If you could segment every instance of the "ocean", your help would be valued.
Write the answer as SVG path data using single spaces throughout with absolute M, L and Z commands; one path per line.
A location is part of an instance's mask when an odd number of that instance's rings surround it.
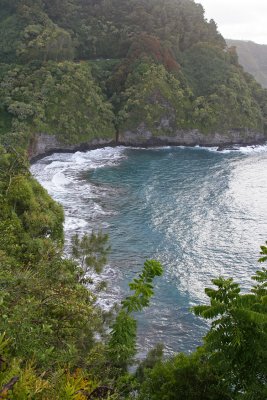
M 100 277 L 93 274 L 94 281 L 105 280 L 108 284 L 107 289 L 100 294 L 98 302 L 105 309 L 109 310 L 128 293 L 128 282 L 140 272 L 145 259 L 158 259 L 164 266 L 164 275 L 155 281 L 155 294 L 148 309 L 136 314 L 138 322 L 138 355 L 141 359 L 156 343 L 164 343 L 166 355 L 178 351 L 191 352 L 201 343 L 210 324 L 191 313 L 191 306 L 207 303 L 204 288 L 212 286 L 211 280 L 217 276 L 232 277 L 241 285 L 243 291 L 248 291 L 252 283 L 250 278 L 260 266 L 257 261 L 260 247 L 267 239 L 267 146 L 255 146 L 220 152 L 215 148 L 196 148 L 173 147 L 142 149 L 119 147 L 94 150 L 83 153 L 54 154 L 39 161 L 31 167 L 31 172 L 48 191 L 53 198 L 63 205 L 65 212 L 66 255 L 70 250 L 70 239 L 73 234 L 101 230 L 109 234 L 111 249 L 108 264 Z

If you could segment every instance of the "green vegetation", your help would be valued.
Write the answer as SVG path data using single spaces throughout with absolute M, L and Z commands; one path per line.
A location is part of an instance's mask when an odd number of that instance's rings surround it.
M 135 398 L 150 400 L 164 399 L 243 400 L 251 399 L 264 400 L 267 394 L 267 361 L 266 357 L 267 321 L 266 297 L 267 293 L 267 271 L 264 267 L 252 277 L 255 282 L 249 293 L 241 292 L 239 285 L 231 279 L 218 278 L 213 280 L 213 288 L 205 289 L 210 303 L 194 307 L 193 312 L 200 317 L 212 320 L 211 327 L 204 340 L 203 345 L 190 355 L 178 354 L 168 360 L 164 360 L 161 346 L 157 346 L 138 367 L 135 373 L 129 373 L 128 368 L 133 364 L 136 353 L 136 322 L 134 313 L 148 306 L 153 292 L 153 279 L 162 275 L 162 266 L 155 260 L 146 261 L 142 272 L 129 284 L 131 292 L 122 302 L 113 315 L 107 314 L 96 305 L 97 295 L 106 285 L 102 282 L 90 290 L 92 280 L 91 271 L 99 273 L 106 261 L 109 250 L 107 235 L 100 232 L 82 237 L 74 236 L 72 258 L 63 257 L 63 213 L 61 207 L 55 203 L 28 172 L 28 165 L 24 152 L 11 147 L 2 149 L 0 155 L 0 185 L 1 217 L 0 260 L 1 264 L 0 281 L 1 292 L 0 345 L 0 394 L 1 398 L 24 399 L 67 399 L 80 400 L 93 398 L 97 399 L 130 400 Z M 267 262 L 267 247 L 262 245 L 260 262 Z
M 83 399 L 87 397 L 79 392 L 89 393 L 112 384 L 112 392 L 116 392 L 115 382 L 136 353 L 136 323 L 131 313 L 149 305 L 149 300 L 153 293 L 153 278 L 162 274 L 162 267 L 158 262 L 150 260 L 145 263 L 143 272 L 129 285 L 133 293 L 122 302 L 122 307 L 115 318 L 107 315 L 96 305 L 97 293 L 106 287 L 99 283 L 94 291 L 87 289 L 92 282 L 91 271 L 100 273 L 106 261 L 109 250 L 107 234 L 93 233 L 80 238 L 74 235 L 73 242 L 73 257 L 69 259 L 63 257 L 63 209 L 51 199 L 46 192 L 33 178 L 28 171 L 28 164 L 24 153 L 11 147 L 6 150 L 2 146 L 0 156 L 0 187 L 1 217 L 0 260 L 1 264 L 0 279 L 1 292 L 0 297 L 1 310 L 0 327 L 0 397 L 19 399 Z M 107 337 L 107 329 L 110 324 L 112 331 Z M 123 329 L 124 335 L 119 335 Z
M 228 45 L 235 48 L 238 55 L 239 63 L 243 66 L 245 71 L 253 75 L 256 80 L 265 88 L 267 88 L 267 45 L 258 44 L 251 41 L 234 40 L 228 39 L 226 41 Z
M 209 133 L 235 131 L 244 132 L 248 130 L 263 133 L 266 129 L 266 109 L 267 91 L 261 88 L 251 77 L 244 73 L 237 60 L 237 56 L 233 48 L 228 49 L 214 22 L 205 20 L 202 6 L 191 0 L 129 0 L 89 1 L 77 0 L 52 1 L 48 0 L 2 0 L 0 14 L 0 139 L 3 144 L 19 143 L 26 150 L 35 140 L 35 136 L 41 133 L 55 135 L 59 143 L 66 144 L 92 143 L 96 139 L 114 140 L 128 131 L 135 133 L 140 131 L 149 132 L 149 136 L 175 136 L 182 130 L 198 129 L 202 133 Z
M 213 280 L 214 287 L 205 290 L 211 304 L 194 307 L 195 314 L 212 320 L 211 328 L 204 339 L 204 345 L 191 355 L 187 356 L 179 354 L 166 362 L 160 360 L 151 368 L 145 368 L 142 379 L 140 399 L 194 399 L 198 400 L 217 399 L 265 399 L 267 394 L 267 367 L 266 350 L 267 328 L 266 306 L 267 270 L 263 268 L 252 277 L 257 283 L 248 294 L 240 294 L 240 286 L 231 279 L 218 278 Z M 264 256 L 261 260 L 266 262 L 267 247 L 262 247 Z
M 142 311 L 143 308 L 149 306 L 149 301 L 154 293 L 152 284 L 155 277 L 162 275 L 163 271 L 161 264 L 154 260 L 146 260 L 142 273 L 129 284 L 130 289 L 135 292 L 122 301 L 122 307 L 118 314 L 114 323 L 112 326 L 111 336 L 109 342 L 109 356 L 115 365 L 126 370 L 136 352 L 136 322 L 131 315 L 132 312 Z
M 3 79 L 0 91 L 3 106 L 4 120 L 12 118 L 11 127 L 13 135 L 18 132 L 28 131 L 28 141 L 36 131 L 56 134 L 62 142 L 69 143 L 84 141 L 100 137 L 104 138 L 114 134 L 113 115 L 110 104 L 105 101 L 100 89 L 93 79 L 88 63 L 74 64 L 69 62 L 55 63 L 51 62 L 36 66 L 30 65 L 12 65 Z M 2 132 L 5 140 L 7 136 L 6 132 Z M 21 140 L 21 135 L 16 134 L 17 139 Z
M 164 66 L 146 62 L 140 62 L 135 67 L 132 73 L 129 74 L 125 83 L 125 89 L 121 95 L 123 106 L 118 113 L 118 124 L 120 132 L 126 129 L 133 129 L 143 122 L 148 129 L 152 131 L 154 135 L 172 135 L 176 128 L 188 126 L 187 115 L 190 108 L 189 91 L 183 88 L 179 80 L 165 69 Z
M 98 293 L 105 288 L 105 281 L 92 288 L 92 271 L 99 273 L 106 262 L 109 250 L 107 235 L 101 232 L 73 238 L 72 257 L 63 256 L 63 210 L 31 176 L 26 153 L 38 133 L 54 134 L 59 142 L 67 144 L 89 143 L 96 139 L 112 139 L 128 130 L 136 132 L 140 127 L 155 136 L 176 134 L 179 130 L 199 129 L 202 133 L 225 132 L 231 129 L 265 132 L 267 111 L 267 92 L 239 66 L 235 51 L 227 48 L 213 21 L 205 21 L 202 7 L 191 0 L 100 0 L 1 0 L 0 17 L 0 286 L 0 399 L 80 400 L 91 399 L 128 400 L 138 398 L 142 400 L 201 399 L 264 400 L 267 396 L 266 346 L 267 327 L 266 310 L 267 271 L 263 268 L 252 278 L 257 282 L 247 294 L 241 293 L 238 283 L 220 278 L 213 281 L 215 288 L 206 290 L 210 304 L 194 308 L 195 314 L 213 321 L 202 346 L 190 355 L 179 354 L 168 360 L 163 360 L 163 348 L 159 346 L 152 350 L 134 373 L 128 372 L 136 354 L 136 329 L 135 312 L 147 307 L 153 292 L 153 279 L 162 275 L 162 266 L 155 260 L 146 261 L 142 272 L 130 284 L 131 293 L 111 315 L 100 309 L 96 302 Z M 262 245 L 261 263 L 266 261 L 267 247 Z

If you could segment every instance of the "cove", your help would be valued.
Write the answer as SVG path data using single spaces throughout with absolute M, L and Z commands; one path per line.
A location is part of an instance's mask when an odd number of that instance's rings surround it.
M 259 253 L 259 246 L 267 240 L 267 147 L 262 146 L 253 148 L 241 148 L 237 151 L 218 152 L 214 149 L 170 147 L 155 149 L 137 149 L 121 147 L 93 150 L 86 153 L 54 154 L 35 163 L 31 169 L 33 174 L 55 199 L 63 205 L 66 215 L 65 230 L 67 251 L 71 235 L 101 228 L 109 233 L 112 250 L 109 264 L 104 271 L 103 278 L 108 281 L 109 287 L 100 297 L 101 306 L 108 308 L 125 295 L 128 289 L 127 283 L 138 273 L 147 257 L 160 260 L 164 267 L 164 276 L 156 281 L 155 292 L 151 307 L 138 316 L 140 357 L 158 342 L 164 343 L 167 353 L 192 350 L 199 344 L 207 329 L 207 323 L 196 317 L 190 311 L 191 306 L 206 302 L 204 288 L 211 285 L 211 279 L 220 275 L 234 278 L 246 290 L 251 284 L 250 277 L 259 267 L 257 260 Z

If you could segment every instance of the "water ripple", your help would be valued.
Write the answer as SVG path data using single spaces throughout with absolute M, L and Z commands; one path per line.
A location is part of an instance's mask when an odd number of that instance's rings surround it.
M 247 290 L 251 284 L 250 277 L 258 267 L 257 262 L 259 246 L 267 240 L 267 146 L 251 148 L 242 148 L 237 152 L 226 151 L 220 154 L 213 149 L 168 148 L 160 149 L 128 149 L 124 148 L 95 150 L 87 153 L 57 154 L 39 161 L 32 168 L 33 173 L 55 199 L 63 204 L 66 214 L 65 230 L 67 239 L 75 232 L 82 232 L 100 227 L 109 232 L 113 251 L 105 275 L 110 288 L 101 300 L 110 305 L 127 292 L 127 283 L 140 269 L 146 258 L 157 258 L 163 263 L 165 271 L 164 276 L 156 281 L 155 296 L 149 309 L 138 315 L 140 356 L 157 342 L 164 342 L 167 352 L 192 350 L 199 344 L 208 327 L 207 323 L 192 315 L 189 307 L 207 301 L 203 289 L 210 285 L 211 279 L 220 275 L 233 277 Z

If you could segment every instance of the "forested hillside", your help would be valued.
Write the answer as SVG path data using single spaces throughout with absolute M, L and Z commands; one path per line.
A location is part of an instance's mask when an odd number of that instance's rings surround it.
M 267 45 L 258 44 L 251 41 L 246 41 L 226 39 L 228 46 L 235 46 L 239 59 L 239 63 L 243 66 L 245 71 L 253 75 L 258 82 L 265 88 L 267 88 Z
M 216 132 L 224 136 L 218 141 L 235 141 L 252 142 L 264 137 L 266 116 L 266 92 L 247 74 L 240 68 L 235 51 L 227 48 L 224 39 L 218 32 L 215 21 L 205 21 L 203 7 L 191 0 L 132 0 L 128 1 L 118 0 L 101 1 L 67 0 L 62 1 L 38 0 L 1 0 L 0 19 L 0 74 L 2 83 L 0 88 L 1 136 L 5 140 L 8 131 L 24 146 L 29 147 L 39 133 L 55 135 L 59 143 L 74 144 L 103 139 L 107 141 L 118 139 L 123 142 L 145 142 L 154 138 L 176 137 L 178 141 L 212 142 Z M 190 140 L 190 132 L 196 135 Z
M 99 308 L 96 303 L 98 292 L 105 288 L 105 282 L 101 282 L 92 290 L 92 271 L 99 273 L 106 262 L 109 250 L 108 236 L 101 232 L 73 238 L 71 255 L 64 257 L 63 210 L 29 174 L 29 150 L 42 134 L 52 138 L 60 145 L 106 142 L 125 139 L 133 134 L 140 142 L 157 137 L 180 137 L 184 140 L 194 132 L 198 139 L 224 134 L 224 140 L 234 141 L 236 131 L 241 141 L 263 139 L 266 128 L 266 91 L 238 65 L 236 51 L 227 48 L 213 21 L 205 21 L 202 7 L 189 0 L 0 0 L 0 299 L 0 399 L 84 400 L 88 399 L 193 400 L 252 399 L 263 400 L 267 398 L 266 343 L 266 268 L 255 273 L 255 284 L 248 295 L 241 294 L 238 284 L 221 278 L 214 281 L 213 289 L 207 289 L 210 305 L 195 308 L 195 314 L 212 319 L 212 325 L 202 347 L 190 355 L 180 354 L 165 362 L 160 346 L 154 349 L 134 373 L 128 371 L 135 362 L 137 329 L 134 313 L 148 306 L 153 292 L 153 279 L 162 275 L 162 266 L 155 260 L 146 261 L 142 270 L 130 285 L 130 294 L 110 315 Z M 262 246 L 262 261 L 266 261 L 267 248 Z
M 266 348 L 267 338 L 266 305 L 267 269 L 262 267 L 253 278 L 255 282 L 250 291 L 245 294 L 233 279 L 214 278 L 212 288 L 206 289 L 209 304 L 193 308 L 195 314 L 212 321 L 211 327 L 204 340 L 203 345 L 189 355 L 179 353 L 166 361 L 163 356 L 163 346 L 159 345 L 151 351 L 134 372 L 130 373 L 128 368 L 135 362 L 137 329 L 134 313 L 149 305 L 150 297 L 154 294 L 153 279 L 162 275 L 162 266 L 156 261 L 146 261 L 143 270 L 130 285 L 131 292 L 114 311 L 112 316 L 101 310 L 96 302 L 98 293 L 105 288 L 105 282 L 100 281 L 95 290 L 91 290 L 92 270 L 99 273 L 106 262 L 109 250 L 107 234 L 95 233 L 82 237 L 74 236 L 72 242 L 72 254 L 68 259 L 63 254 L 63 213 L 61 207 L 54 202 L 28 172 L 28 165 L 23 152 L 13 146 L 0 149 L 0 265 L 1 310 L 0 321 L 0 394 L 2 399 L 27 400 L 102 400 L 175 400 L 179 399 L 188 400 L 265 400 L 267 393 L 267 371 Z M 267 247 L 262 246 L 262 262 L 267 260 Z

